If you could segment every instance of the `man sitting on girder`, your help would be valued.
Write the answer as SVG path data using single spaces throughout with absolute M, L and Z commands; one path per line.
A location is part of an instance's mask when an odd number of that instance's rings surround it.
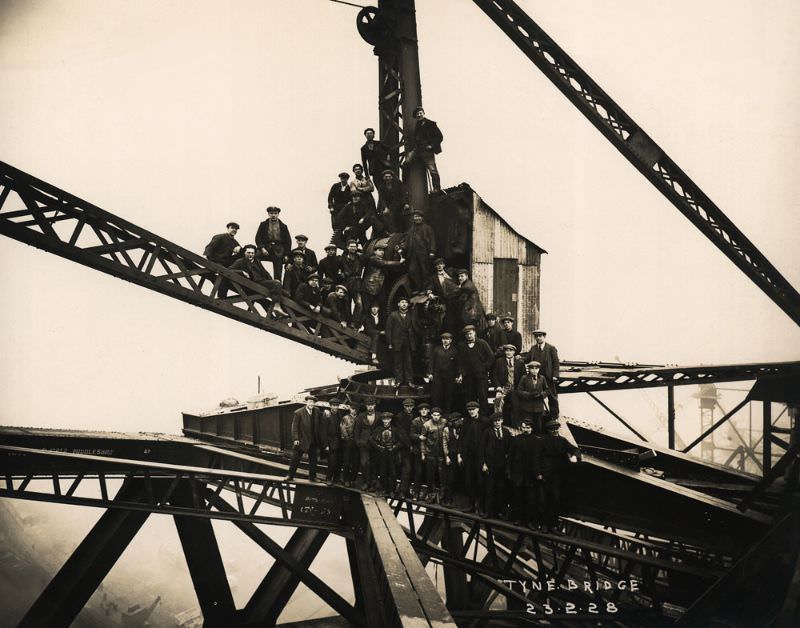
M 435 155 L 441 153 L 441 144 L 443 140 L 443 136 L 435 121 L 426 118 L 424 109 L 418 106 L 413 112 L 416 122 L 412 137 L 411 148 L 407 155 L 406 163 L 410 163 L 417 159 L 421 160 L 430 174 L 433 192 L 441 192 L 440 178 L 435 159 Z
M 287 316 L 286 312 L 280 307 L 283 293 L 281 282 L 274 280 L 269 273 L 256 258 L 256 245 L 249 244 L 244 247 L 244 257 L 238 259 L 231 265 L 230 270 L 237 272 L 266 289 L 268 295 L 264 298 L 256 299 L 264 308 L 269 317 Z M 220 284 L 219 297 L 225 299 L 231 282 L 224 281 Z M 245 294 L 254 294 L 253 292 L 245 289 Z
M 226 232 L 221 234 L 214 235 L 204 251 L 204 256 L 211 261 L 229 267 L 238 259 L 242 251 L 242 247 L 238 242 L 235 237 L 240 227 L 236 222 L 229 222 L 226 226 Z
M 408 193 L 402 183 L 396 179 L 394 171 L 387 169 L 382 172 L 381 182 L 377 184 L 379 196 L 377 210 L 378 215 L 388 232 L 395 233 L 405 231 L 409 225 L 405 225 L 405 216 L 408 215 L 410 223 L 410 209 Z

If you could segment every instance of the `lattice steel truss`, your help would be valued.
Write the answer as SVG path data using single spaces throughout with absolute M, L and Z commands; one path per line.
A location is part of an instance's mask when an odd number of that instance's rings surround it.
M 758 249 L 687 175 L 585 71 L 512 0 L 473 0 L 490 18 L 607 139 L 685 216 L 718 248 L 773 300 L 795 323 L 800 324 L 800 295 Z
M 289 317 L 277 320 L 270 317 L 259 302 L 269 296 L 265 288 L 235 272 L 223 267 L 70 194 L 0 161 L 0 233 L 49 252 L 222 315 L 296 341 L 342 359 L 361 364 L 370 364 L 369 341 L 367 336 L 342 327 L 337 322 L 309 311 L 289 299 L 284 299 L 281 304 Z M 224 281 L 234 296 L 218 298 Z

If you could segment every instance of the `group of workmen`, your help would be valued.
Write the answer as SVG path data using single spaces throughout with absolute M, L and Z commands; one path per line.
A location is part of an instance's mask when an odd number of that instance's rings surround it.
M 338 398 L 330 399 L 327 406 L 321 405 L 313 395 L 307 395 L 304 406 L 295 411 L 291 427 L 293 451 L 286 482 L 293 480 L 303 455 L 308 455 L 310 481 L 317 481 L 317 464 L 320 457 L 327 459 L 326 483 L 359 488 L 382 495 L 416 499 L 476 513 L 483 517 L 506 519 L 520 525 L 557 533 L 562 491 L 562 480 L 565 466 L 580 459 L 580 451 L 559 433 L 559 420 L 548 419 L 541 435 L 534 434 L 532 419 L 522 418 L 518 429 L 506 427 L 502 411 L 486 416 L 477 400 L 468 402 L 465 413 L 445 411 L 428 403 L 404 399 L 402 412 L 379 411 L 375 398 L 365 398 L 363 408 L 355 404 L 346 405 Z
M 263 287 L 262 294 L 253 297 L 271 319 L 288 316 L 281 303 L 287 298 L 317 314 L 334 320 L 342 326 L 365 331 L 372 339 L 372 360 L 377 363 L 377 342 L 383 331 L 388 272 L 397 267 L 407 273 L 414 291 L 421 294 L 431 274 L 436 251 L 435 236 L 430 225 L 425 224 L 422 212 L 413 209 L 388 146 L 375 138 L 374 128 L 363 131 L 366 140 L 360 151 L 362 163 L 353 165 L 353 179 L 347 171 L 339 174 L 339 182 L 331 187 L 327 200 L 333 234 L 322 258 L 318 259 L 315 251 L 308 247 L 309 238 L 301 233 L 294 237 L 294 247 L 288 227 L 279 217 L 281 209 L 275 206 L 266 207 L 268 218 L 261 222 L 255 235 L 255 243 L 242 246 L 236 239 L 240 226 L 235 221 L 226 224 L 226 232 L 214 236 L 203 252 L 207 258 L 240 274 Z M 430 175 L 434 192 L 441 190 L 435 157 L 441 150 L 442 135 L 434 121 L 425 118 L 424 109 L 416 110 L 415 142 L 406 155 L 406 164 L 418 160 L 424 164 Z M 226 299 L 231 288 L 231 280 L 221 280 L 215 297 Z M 395 236 L 390 254 L 386 255 L 389 236 Z M 467 274 L 464 270 L 465 292 L 470 290 Z M 402 343 L 396 343 L 397 354 L 404 354 Z M 271 274 L 264 266 L 265 261 L 273 263 Z

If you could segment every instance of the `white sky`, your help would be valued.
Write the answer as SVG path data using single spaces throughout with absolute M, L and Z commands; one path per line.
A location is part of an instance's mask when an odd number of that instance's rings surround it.
M 329 237 L 325 196 L 337 173 L 357 160 L 364 126 L 377 126 L 377 67 L 370 48 L 355 32 L 355 9 L 320 0 L 207 1 L 173 2 L 0 0 L 0 159 L 197 252 L 231 219 L 241 223 L 240 242 L 250 241 L 267 205 L 279 205 L 292 233 L 306 232 L 317 251 Z M 464 0 L 417 0 L 424 105 L 446 135 L 439 164 L 445 186 L 466 181 L 518 230 L 550 252 L 543 258 L 542 323 L 564 358 L 694 364 L 798 359 L 800 335 L 795 324 L 638 174 L 473 4 Z M 800 178 L 793 171 L 800 155 L 800 5 L 793 1 L 715 0 L 654 3 L 625 0 L 517 1 L 665 149 L 795 286 L 800 286 L 799 233 Z M 225 397 L 254 395 L 257 375 L 282 396 L 350 374 L 349 364 L 4 238 L 0 240 L 0 424 L 176 432 L 181 410 L 206 409 Z

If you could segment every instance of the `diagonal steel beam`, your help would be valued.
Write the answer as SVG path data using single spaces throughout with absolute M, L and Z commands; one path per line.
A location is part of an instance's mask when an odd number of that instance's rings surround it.
M 148 512 L 131 511 L 109 508 L 103 515 L 53 578 L 19 623 L 19 628 L 58 628 L 70 626 L 78 614 L 117 561 L 149 516 Z M 144 501 L 144 485 L 141 480 L 122 485 L 115 499 L 125 501 Z
M 643 175 L 690 221 L 796 323 L 800 325 L 800 294 L 780 273 L 757 248 L 643 129 L 532 19 L 512 0 L 472 0 L 492 20 L 568 99 L 611 143 Z

